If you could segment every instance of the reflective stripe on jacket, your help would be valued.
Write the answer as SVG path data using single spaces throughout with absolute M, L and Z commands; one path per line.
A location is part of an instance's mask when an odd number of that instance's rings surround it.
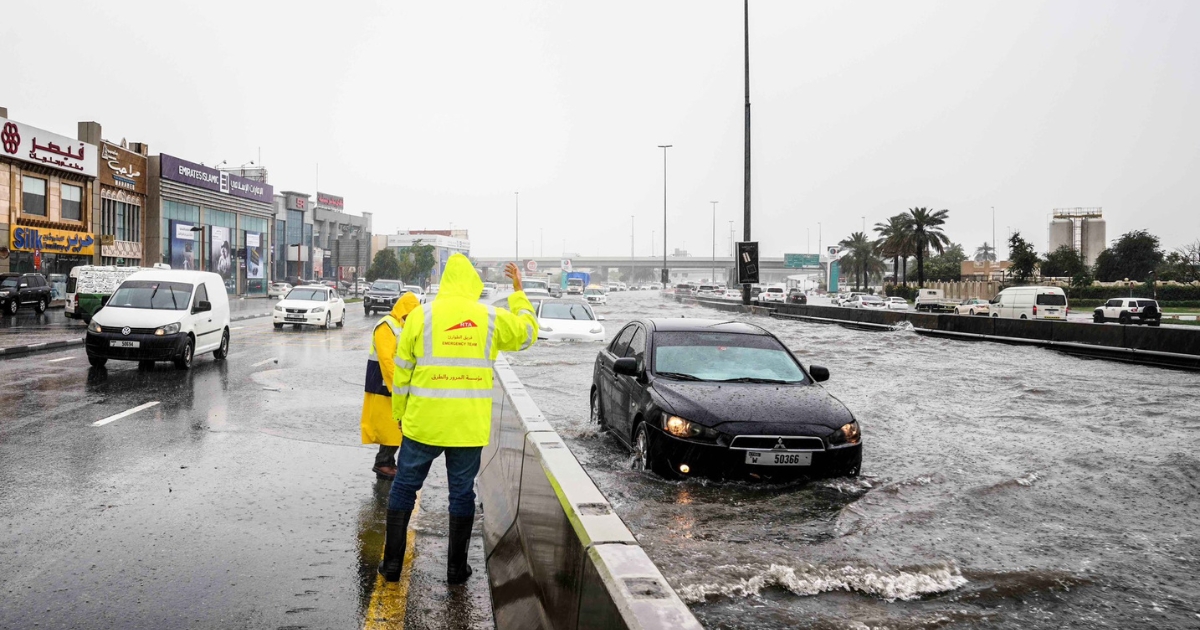
M 484 446 L 488 443 L 492 410 L 493 362 L 501 351 L 518 351 L 530 347 L 537 338 L 537 323 L 532 305 L 522 291 L 509 296 L 510 311 L 480 304 L 478 300 L 483 288 L 482 282 L 466 257 L 456 254 L 448 261 L 437 296 L 432 303 L 409 314 L 394 357 L 393 414 L 401 418 L 405 434 L 421 443 L 443 447 Z

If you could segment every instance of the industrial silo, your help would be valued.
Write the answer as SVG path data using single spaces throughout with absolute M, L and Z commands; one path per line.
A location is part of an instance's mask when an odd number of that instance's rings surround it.
M 1082 255 L 1087 266 L 1093 266 L 1100 253 L 1107 247 L 1106 228 L 1106 221 L 1100 217 L 1089 217 L 1083 221 L 1081 239 L 1083 248 Z
M 1074 221 L 1069 218 L 1055 218 L 1051 220 L 1049 228 L 1049 248 L 1047 253 L 1051 253 L 1058 250 L 1061 246 L 1068 246 L 1075 250 L 1074 229 Z

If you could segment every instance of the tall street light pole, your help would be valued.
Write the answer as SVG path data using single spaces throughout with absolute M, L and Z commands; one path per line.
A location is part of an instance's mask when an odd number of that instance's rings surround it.
M 744 41 L 745 63 L 745 131 L 744 182 L 744 241 L 751 241 L 751 117 L 749 59 L 748 0 L 744 0 Z M 744 305 L 749 305 L 751 296 L 750 284 L 743 284 L 742 301 Z
M 631 262 L 630 277 L 632 281 L 634 271 L 635 257 L 635 216 L 631 214 Z
M 663 149 L 664 161 L 664 220 L 663 218 L 664 232 L 663 265 L 661 275 L 661 281 L 665 290 L 669 282 L 669 270 L 667 264 L 667 149 L 674 145 L 658 145 L 659 148 Z
M 993 252 L 993 262 L 999 262 L 998 253 L 998 243 L 996 242 L 995 219 L 995 211 L 994 206 L 991 207 L 992 215 L 992 224 L 993 240 L 992 244 Z
M 514 242 L 515 251 L 514 252 L 514 263 L 519 265 L 519 204 L 519 192 L 514 192 L 515 213 Z
M 713 208 L 712 252 L 712 276 L 710 280 L 714 285 L 716 282 L 715 238 L 716 222 L 716 206 L 719 201 L 711 201 Z

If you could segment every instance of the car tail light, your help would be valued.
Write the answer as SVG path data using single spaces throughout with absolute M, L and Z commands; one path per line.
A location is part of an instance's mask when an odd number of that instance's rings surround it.
M 1032 309 L 1032 313 L 1035 317 L 1037 314 L 1037 305 L 1035 304 Z
M 1129 309 L 1131 313 L 1136 313 L 1138 312 L 1138 308 L 1137 307 L 1133 307 Z
M 75 294 L 73 298 L 73 304 L 74 308 L 78 308 L 79 304 L 79 295 Z

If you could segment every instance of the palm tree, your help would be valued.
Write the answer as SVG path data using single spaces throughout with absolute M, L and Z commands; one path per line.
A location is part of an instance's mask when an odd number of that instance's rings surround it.
M 987 261 L 996 262 L 996 257 L 995 248 L 985 241 L 982 246 L 978 247 L 975 252 L 974 259 L 977 262 L 982 262 Z
M 855 284 L 864 288 L 868 285 L 869 275 L 882 273 L 886 269 L 876 256 L 876 250 L 875 243 L 870 240 L 864 232 L 853 232 L 850 237 L 841 241 L 839 245 L 848 249 L 849 253 L 842 258 L 855 273 Z M 858 284 L 861 275 L 862 284 Z
M 886 223 L 882 222 L 875 224 L 874 229 L 880 236 L 876 241 L 876 247 L 879 254 L 884 257 L 893 259 L 893 275 L 896 282 L 900 283 L 900 276 L 898 272 L 900 258 L 907 260 L 908 251 L 909 226 L 908 215 L 902 213 L 889 218 Z
M 915 253 L 918 272 L 918 286 L 922 287 L 924 283 L 924 272 L 923 265 L 925 253 L 932 250 L 940 254 L 950 242 L 941 227 L 945 222 L 948 215 L 948 209 L 933 211 L 923 207 L 909 209 L 909 219 L 911 223 L 911 242 L 912 248 Z

